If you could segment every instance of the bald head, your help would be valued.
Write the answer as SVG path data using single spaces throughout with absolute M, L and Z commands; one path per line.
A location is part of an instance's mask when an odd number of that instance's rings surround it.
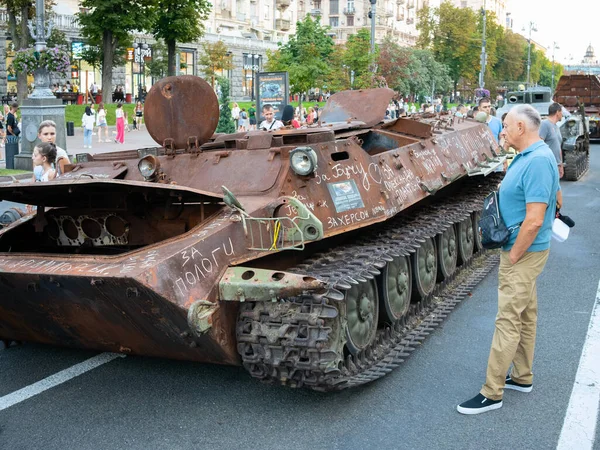
M 507 143 L 518 151 L 522 151 L 535 142 L 539 141 L 539 129 L 541 122 L 541 118 L 538 112 L 530 105 L 524 104 L 512 108 L 506 116 L 503 123 L 504 127 L 500 135 L 505 138 Z

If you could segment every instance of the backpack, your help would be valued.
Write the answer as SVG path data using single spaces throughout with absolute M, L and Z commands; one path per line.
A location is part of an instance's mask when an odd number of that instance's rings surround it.
M 240 114 L 240 118 L 245 120 L 246 118 L 247 120 L 247 115 L 245 111 L 242 111 Z
M 509 240 L 511 235 L 521 224 L 513 227 L 507 228 L 505 223 L 500 215 L 499 208 L 499 196 L 497 191 L 494 191 L 485 198 L 482 212 L 478 224 L 478 230 L 481 237 L 482 246 L 487 249 L 495 249 L 500 248 L 506 244 Z

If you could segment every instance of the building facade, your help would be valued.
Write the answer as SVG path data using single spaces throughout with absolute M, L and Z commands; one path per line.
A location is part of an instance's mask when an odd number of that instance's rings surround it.
M 204 24 L 206 33 L 199 42 L 179 43 L 178 74 L 204 75 L 198 63 L 199 55 L 202 51 L 201 42 L 222 40 L 230 51 L 234 68 L 224 75 L 229 77 L 231 84 L 231 96 L 235 101 L 252 100 L 254 74 L 263 69 L 267 56 L 267 50 L 276 50 L 279 42 L 286 42 L 295 32 L 297 22 L 309 15 L 320 20 L 323 25 L 330 27 L 330 34 L 338 44 L 344 43 L 350 35 L 363 28 L 372 26 L 369 16 L 371 5 L 370 0 L 213 0 L 210 15 Z M 51 18 L 54 26 L 65 33 L 70 46 L 73 65 L 71 72 L 64 79 L 55 78 L 54 82 L 62 84 L 68 83 L 78 86 L 80 92 L 85 92 L 93 82 L 101 86 L 101 73 L 82 60 L 80 54 L 85 45 L 80 33 L 80 27 L 76 14 L 80 12 L 79 0 L 62 0 L 53 6 Z M 389 35 L 402 45 L 413 46 L 418 36 L 416 25 L 418 11 L 426 5 L 439 6 L 439 0 L 376 0 L 376 41 L 381 42 Z M 155 42 L 151 35 L 137 34 L 133 36 L 134 45 L 128 51 L 123 64 L 115 68 L 113 74 L 113 89 L 122 88 L 127 98 L 134 101 L 144 87 L 149 90 L 154 80 L 146 74 L 145 65 L 153 58 Z M 7 70 L 15 53 L 7 29 L 8 18 L 6 11 L 0 9 L 0 84 L 0 95 L 16 92 L 16 79 L 10 76 Z
M 303 2 L 303 9 L 299 12 L 320 18 L 322 24 L 331 28 L 330 32 L 336 43 L 340 44 L 346 42 L 349 36 L 356 33 L 360 28 L 371 28 L 371 19 L 369 14 L 372 6 L 369 0 L 314 0 Z M 415 45 L 418 35 L 416 27 L 418 11 L 427 5 L 434 6 L 430 0 L 377 0 L 375 7 L 375 42 L 381 42 L 388 36 L 394 38 L 400 45 L 409 46 Z
M 294 10 L 287 12 L 282 8 L 269 9 L 261 2 L 250 0 L 239 1 L 233 0 L 223 0 L 214 5 L 210 16 L 205 25 L 206 32 L 200 41 L 191 43 L 178 43 L 179 54 L 178 63 L 179 74 L 203 75 L 202 67 L 198 65 L 198 57 L 202 50 L 200 42 L 210 42 L 223 41 L 231 54 L 234 69 L 222 75 L 228 76 L 231 82 L 231 96 L 236 100 L 250 100 L 252 96 L 252 87 L 253 74 L 262 69 L 266 58 L 266 51 L 278 49 L 277 41 L 286 41 L 288 36 L 294 32 L 297 16 Z M 83 92 L 94 82 L 101 86 L 101 73 L 81 59 L 80 54 L 85 44 L 81 38 L 79 22 L 76 15 L 79 11 L 79 2 L 75 0 L 66 0 L 55 5 L 50 18 L 54 27 L 64 32 L 71 50 L 72 70 L 65 78 L 54 77 L 52 82 L 64 85 L 67 81 Z M 149 90 L 154 80 L 146 74 L 144 67 L 147 62 L 152 59 L 155 41 L 151 35 L 137 34 L 133 36 L 134 44 L 125 57 L 123 65 L 113 68 L 113 90 L 121 86 L 128 99 L 135 100 L 142 86 Z M 16 93 L 16 78 L 7 72 L 15 53 L 7 28 L 8 16 L 5 10 L 0 9 L 0 93 L 2 97 Z M 277 0 L 273 5 L 286 4 L 286 0 Z M 294 17 L 294 21 L 289 20 L 289 25 L 282 17 Z M 29 78 L 29 84 L 33 84 L 33 77 Z
M 512 28 L 512 19 L 508 7 L 509 0 L 450 0 L 455 6 L 463 8 L 471 8 L 477 11 L 485 7 L 486 10 L 494 13 L 499 24 L 507 28 Z
M 564 74 L 568 75 L 573 74 L 596 75 L 600 75 L 600 59 L 596 55 L 594 49 L 590 43 L 582 59 L 577 63 L 570 61 L 564 68 Z

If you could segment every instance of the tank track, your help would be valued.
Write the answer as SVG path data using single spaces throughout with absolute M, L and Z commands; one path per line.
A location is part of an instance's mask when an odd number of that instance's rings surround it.
M 578 181 L 589 169 L 589 143 L 582 140 L 578 144 L 577 146 L 580 150 L 564 152 L 564 179 L 568 181 Z
M 345 333 L 345 306 L 343 291 L 350 289 L 352 284 L 364 283 L 380 274 L 380 270 L 395 257 L 411 255 L 426 238 L 433 237 L 479 210 L 486 195 L 496 187 L 502 176 L 495 174 L 483 180 L 468 180 L 461 192 L 452 198 L 418 209 L 409 215 L 402 214 L 381 225 L 369 228 L 367 233 L 351 244 L 334 248 L 327 252 L 315 255 L 289 271 L 327 280 L 329 288 L 324 294 L 305 295 L 280 302 L 248 302 L 241 305 L 237 327 L 238 349 L 245 367 L 254 377 L 266 382 L 325 391 L 339 390 L 363 384 L 378 379 L 397 367 L 482 279 L 499 262 L 498 254 L 490 252 L 478 253 L 456 270 L 452 277 L 437 285 L 432 294 L 411 305 L 408 314 L 400 320 L 378 328 L 375 339 L 368 347 L 356 355 L 344 355 Z

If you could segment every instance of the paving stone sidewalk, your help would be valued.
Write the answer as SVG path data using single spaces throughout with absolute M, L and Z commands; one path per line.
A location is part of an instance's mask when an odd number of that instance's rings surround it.
M 69 155 L 75 155 L 78 153 L 103 153 L 157 146 L 158 145 L 150 136 L 145 127 L 141 130 L 132 130 L 125 133 L 124 144 L 118 144 L 114 141 L 116 134 L 116 127 L 109 127 L 109 138 L 110 142 L 104 142 L 98 143 L 98 138 L 97 134 L 92 136 L 92 149 L 83 149 L 83 129 L 80 127 L 75 129 L 75 136 L 67 136 L 67 151 Z M 6 164 L 5 160 L 0 159 L 0 168 L 5 168 Z M 1 158 L 4 158 L 5 152 L 3 147 L 0 151 Z

